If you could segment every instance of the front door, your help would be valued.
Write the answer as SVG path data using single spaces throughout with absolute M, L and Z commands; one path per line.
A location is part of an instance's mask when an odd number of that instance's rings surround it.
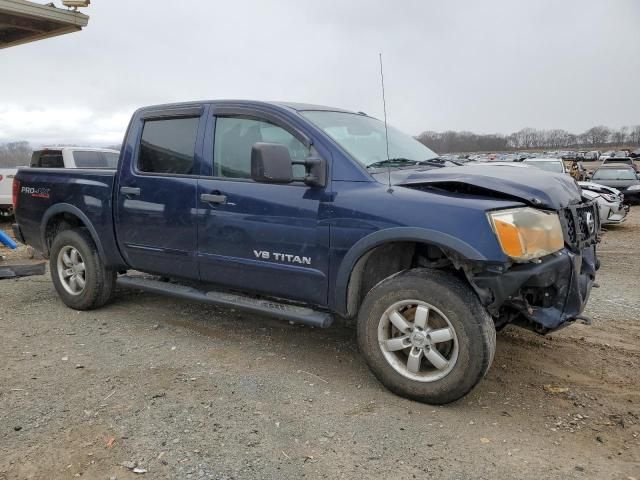
M 123 163 L 116 192 L 117 204 L 116 225 L 120 246 L 127 262 L 132 268 L 147 272 L 192 279 L 198 279 L 196 254 L 197 248 L 197 214 L 197 177 L 200 165 L 197 161 L 196 148 L 200 116 L 173 118 L 156 118 L 143 120 L 141 138 L 136 152 L 126 153 L 132 157 Z
M 201 177 L 198 186 L 199 217 L 198 226 L 198 254 L 201 279 L 245 291 L 298 300 L 318 305 L 325 305 L 327 297 L 328 253 L 329 227 L 320 225 L 319 214 L 325 195 L 325 188 L 310 187 L 301 182 L 284 185 L 257 183 L 251 180 L 251 149 L 256 142 L 280 143 L 287 146 L 293 159 L 304 159 L 309 153 L 309 149 L 288 131 L 285 125 L 277 124 L 255 115 L 228 115 L 211 118 L 207 138 L 212 144 L 208 150 L 210 158 L 204 160 L 212 163 L 211 175 Z M 304 168 L 295 166 L 294 175 L 303 176 Z

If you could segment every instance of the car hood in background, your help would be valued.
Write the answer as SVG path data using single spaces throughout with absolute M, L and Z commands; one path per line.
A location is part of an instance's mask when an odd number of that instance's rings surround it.
M 585 181 L 578 182 L 580 187 L 584 190 L 600 193 L 604 193 L 618 195 L 622 194 L 618 189 L 593 182 Z
M 605 180 L 597 179 L 596 182 L 608 187 L 617 188 L 615 189 L 623 190 L 631 186 L 640 184 L 640 180 L 633 179 L 625 180 Z
M 469 190 L 473 193 L 486 196 L 497 194 L 502 197 L 515 198 L 537 207 L 549 208 L 557 210 L 581 201 L 581 191 L 576 182 L 569 175 L 552 173 L 530 168 L 519 168 L 508 166 L 462 166 L 458 167 L 397 169 L 391 171 L 391 184 L 411 188 L 431 188 L 449 191 Z M 387 183 L 388 171 L 378 171 L 372 175 L 381 183 Z

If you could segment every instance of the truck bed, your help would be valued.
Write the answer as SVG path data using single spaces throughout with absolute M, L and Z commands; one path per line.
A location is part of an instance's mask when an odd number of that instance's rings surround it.
M 21 168 L 15 178 L 20 182 L 18 202 L 21 207 L 16 216 L 24 242 L 33 246 L 46 255 L 49 247 L 45 242 L 46 227 L 51 221 L 64 220 L 65 213 L 71 213 L 85 220 L 94 239 L 100 239 L 96 243 L 106 264 L 117 265 L 119 260 L 113 225 L 112 195 L 115 176 L 115 170 L 89 169 L 61 169 Z

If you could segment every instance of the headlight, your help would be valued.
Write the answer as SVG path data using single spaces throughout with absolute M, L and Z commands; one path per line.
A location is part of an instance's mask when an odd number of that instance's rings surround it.
M 640 190 L 640 184 L 636 185 L 633 185 L 627 188 L 628 191 L 636 191 Z
M 503 252 L 514 260 L 526 261 L 554 253 L 564 247 L 564 239 L 562 229 L 558 215 L 553 212 L 548 212 L 526 207 L 492 212 L 488 213 L 489 220 L 502 248 Z

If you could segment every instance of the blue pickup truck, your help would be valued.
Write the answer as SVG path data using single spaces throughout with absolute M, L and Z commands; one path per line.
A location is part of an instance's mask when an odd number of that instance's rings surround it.
M 583 200 L 578 185 L 568 176 L 522 168 L 450 165 L 418 141 L 363 113 L 313 105 L 246 101 L 212 101 L 147 107 L 136 111 L 129 125 L 116 170 L 24 168 L 18 172 L 14 186 L 16 210 L 15 237 L 49 257 L 52 281 L 63 303 L 80 310 L 98 308 L 109 301 L 116 285 L 221 305 L 319 327 L 328 327 L 336 317 L 356 320 L 359 348 L 375 376 L 394 393 L 428 403 L 445 404 L 466 395 L 486 373 L 495 354 L 495 331 L 511 323 L 545 334 L 580 319 L 597 271 L 596 246 L 599 228 L 596 206 Z

